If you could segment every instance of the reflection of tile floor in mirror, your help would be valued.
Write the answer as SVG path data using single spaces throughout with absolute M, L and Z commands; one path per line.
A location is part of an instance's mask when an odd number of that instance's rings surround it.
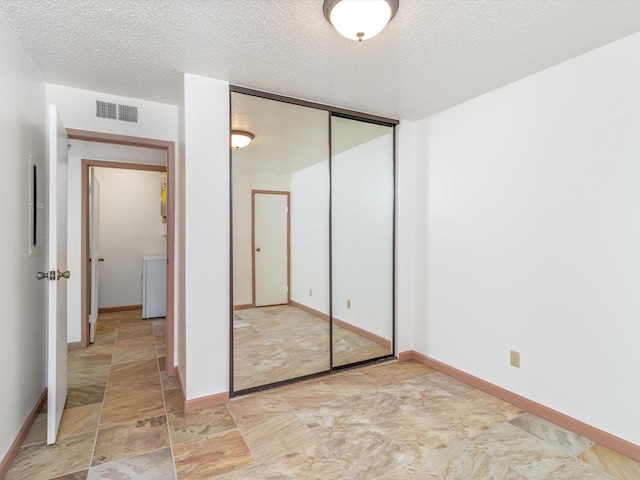
M 96 343 L 86 350 L 69 352 L 70 389 L 56 446 L 45 446 L 45 413 L 38 417 L 6 478 L 37 480 L 131 479 L 136 480 L 212 479 L 234 480 L 301 479 L 404 479 L 437 480 L 526 479 L 557 480 L 640 479 L 640 464 L 416 362 L 392 362 L 361 368 L 231 400 L 228 404 L 185 414 L 175 380 L 164 375 L 164 321 L 141 321 L 139 311 L 99 317 Z
M 329 370 L 329 337 L 328 322 L 294 306 L 284 305 L 248 309 L 236 311 L 234 317 L 234 387 L 236 391 Z M 392 353 L 389 349 L 344 328 L 334 326 L 334 365 L 342 365 L 384 356 Z

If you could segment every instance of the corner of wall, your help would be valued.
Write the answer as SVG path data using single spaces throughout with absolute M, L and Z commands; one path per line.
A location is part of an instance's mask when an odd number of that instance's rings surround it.
M 415 288 L 416 270 L 416 235 L 415 226 L 418 220 L 415 200 L 417 184 L 416 173 L 416 129 L 415 122 L 402 120 L 397 128 L 396 137 L 396 266 L 396 353 L 414 349 L 414 328 L 417 313 L 415 304 L 416 294 Z
M 186 219 L 185 198 L 185 113 L 184 76 L 178 108 L 178 147 L 176 153 L 176 185 L 177 189 L 176 196 L 177 205 L 176 206 L 177 215 L 176 230 L 177 247 L 176 292 L 176 307 L 175 316 L 176 322 L 175 355 L 176 363 L 180 370 L 186 371 L 186 346 L 185 323 L 185 232 Z
M 229 391 L 230 295 L 230 260 L 229 119 L 229 84 L 223 81 L 185 73 L 184 110 L 184 206 L 185 210 L 184 253 L 185 312 L 184 369 L 185 390 L 188 400 L 209 396 Z

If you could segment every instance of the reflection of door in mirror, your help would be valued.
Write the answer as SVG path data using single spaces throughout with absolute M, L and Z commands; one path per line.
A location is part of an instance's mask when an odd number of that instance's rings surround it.
M 254 257 L 253 280 L 254 304 L 256 307 L 289 304 L 289 192 L 267 192 L 253 190 L 253 252 Z
M 329 218 L 328 112 L 237 92 L 231 92 L 232 129 L 247 131 L 255 136 L 247 147 L 232 150 L 231 161 L 232 186 L 233 282 L 233 391 L 236 392 L 327 371 L 330 367 L 329 312 Z
M 394 175 L 394 127 L 332 116 L 331 127 L 332 268 L 333 328 L 333 365 L 338 366 L 387 356 L 393 353 L 393 327 Z

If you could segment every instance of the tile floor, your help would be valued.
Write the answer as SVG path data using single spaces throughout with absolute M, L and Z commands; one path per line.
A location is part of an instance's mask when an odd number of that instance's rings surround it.
M 234 315 L 234 387 L 236 391 L 286 380 L 329 370 L 329 329 L 328 322 L 296 307 L 287 305 L 237 310 Z M 334 365 L 338 366 L 391 355 L 390 349 L 334 324 L 333 331 L 333 344 Z
M 640 479 L 640 464 L 416 362 L 392 362 L 361 368 L 239 398 L 224 405 L 187 414 L 182 411 L 180 394 L 174 379 L 164 375 L 164 321 L 141 321 L 139 311 L 100 316 L 95 344 L 84 351 L 69 352 L 69 396 L 56 445 L 45 446 L 45 412 L 39 415 L 8 474 L 7 479 L 118 479 L 165 480 L 174 479 L 368 479 L 419 479 L 423 480 L 526 479 L 557 480 Z

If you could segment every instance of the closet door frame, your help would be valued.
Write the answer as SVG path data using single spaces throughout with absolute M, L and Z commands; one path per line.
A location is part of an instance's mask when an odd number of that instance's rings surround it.
M 229 314 L 230 328 L 229 389 L 231 397 L 272 388 L 307 379 L 324 376 L 330 373 L 366 364 L 374 363 L 386 358 L 395 358 L 396 354 L 396 231 L 397 206 L 396 130 L 399 120 L 285 96 L 266 92 L 236 85 L 229 85 L 229 127 L 231 132 L 233 119 L 232 104 L 232 97 L 234 93 L 243 94 L 315 109 L 327 112 L 328 129 L 329 175 L 329 277 L 329 345 L 330 366 L 329 370 L 305 376 L 240 390 L 234 390 L 234 341 L 233 320 L 234 316 L 233 285 L 233 186 L 232 179 L 233 165 L 232 160 L 233 148 L 229 145 L 229 191 L 230 227 L 230 310 Z M 332 142 L 331 121 L 333 116 L 387 126 L 392 128 L 393 145 L 392 160 L 393 169 L 392 228 L 392 320 L 391 351 L 389 355 L 373 358 L 358 362 L 334 366 L 333 361 L 333 319 L 332 250 L 332 224 L 331 165 L 333 156 L 331 146 Z

